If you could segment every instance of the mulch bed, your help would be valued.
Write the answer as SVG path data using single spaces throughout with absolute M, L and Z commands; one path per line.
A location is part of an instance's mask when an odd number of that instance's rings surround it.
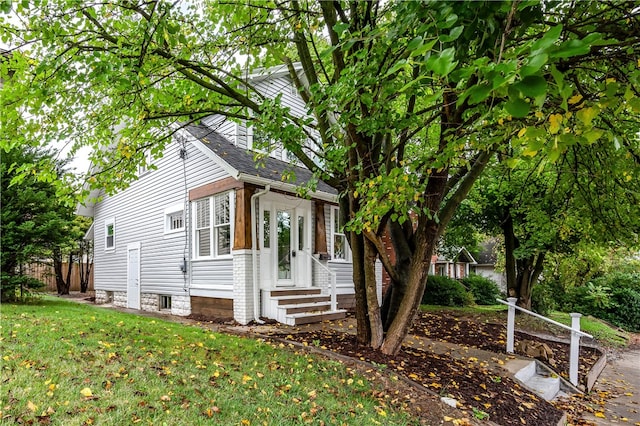
M 514 380 L 490 370 L 487 363 L 472 357 L 462 360 L 405 346 L 396 356 L 388 356 L 367 347 L 359 346 L 354 335 L 333 330 L 325 329 L 291 334 L 275 334 L 275 336 L 332 351 L 355 359 L 372 363 L 382 370 L 389 370 L 401 375 L 439 395 L 454 398 L 458 403 L 458 408 L 465 410 L 478 419 L 486 418 L 500 425 L 523 425 L 556 426 L 564 413 L 558 407 L 570 412 L 570 419 L 578 424 L 583 424 L 571 410 L 574 403 L 548 402 L 522 387 Z M 465 320 L 442 314 L 421 313 L 415 320 L 411 333 L 431 339 L 477 348 L 501 354 L 505 353 L 506 325 Z M 569 364 L 569 345 L 536 337 L 525 333 L 516 332 L 515 341 L 527 340 L 545 343 L 552 349 L 553 358 L 544 362 L 561 375 L 568 376 Z M 581 346 L 579 375 L 581 381 L 602 354 L 598 349 Z
M 504 353 L 506 349 L 506 325 L 463 320 L 448 316 L 428 313 L 421 313 L 414 323 L 412 334 L 426 337 L 435 340 L 470 346 L 497 353 Z M 545 339 L 516 331 L 515 336 L 515 342 L 527 340 L 547 344 L 553 352 L 553 358 L 547 360 L 539 359 L 568 381 L 570 352 L 570 345 Z M 580 345 L 579 383 L 584 383 L 587 374 L 603 354 L 599 349 Z M 515 354 L 525 355 L 516 349 Z
M 371 363 L 383 369 L 389 369 L 408 378 L 441 396 L 448 396 L 458 401 L 459 408 L 467 410 L 479 419 L 486 418 L 500 425 L 523 425 L 556 426 L 564 413 L 552 405 L 523 388 L 517 383 L 507 377 L 498 376 L 487 368 L 485 364 L 474 358 L 464 362 L 417 349 L 405 347 L 395 356 L 388 356 L 364 346 L 359 346 L 354 335 L 330 330 L 322 330 L 278 336 L 288 339 L 330 350 L 343 355 Z

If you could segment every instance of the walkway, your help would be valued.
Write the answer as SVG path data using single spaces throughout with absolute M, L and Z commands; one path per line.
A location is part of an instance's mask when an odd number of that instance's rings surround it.
M 621 353 L 619 358 L 609 361 L 600 376 L 592 392 L 605 392 L 609 395 L 613 395 L 606 403 L 604 411 L 596 411 L 597 415 L 589 413 L 584 415 L 585 419 L 593 422 L 598 426 L 608 426 L 614 424 L 621 424 L 640 425 L 640 348 Z

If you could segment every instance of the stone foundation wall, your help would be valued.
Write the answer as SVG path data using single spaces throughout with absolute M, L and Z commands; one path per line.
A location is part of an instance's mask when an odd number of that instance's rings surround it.
M 150 293 L 142 293 L 140 302 L 141 310 L 148 311 L 159 311 L 159 295 Z
M 95 303 L 97 304 L 101 304 L 110 303 L 112 300 L 112 292 L 108 292 L 104 290 L 95 290 Z
M 127 307 L 127 294 L 126 292 L 118 291 L 114 291 L 113 293 L 113 297 L 112 302 L 114 306 L 123 307 Z
M 187 316 L 191 314 L 191 309 L 190 296 L 187 294 L 183 295 L 171 295 L 171 314 L 178 316 Z

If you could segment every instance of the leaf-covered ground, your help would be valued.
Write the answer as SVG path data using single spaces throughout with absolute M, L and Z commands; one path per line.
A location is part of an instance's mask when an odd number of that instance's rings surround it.
M 185 425 L 216 424 L 249 426 L 254 425 L 349 424 L 420 424 L 420 419 L 411 415 L 403 395 L 391 395 L 379 385 L 339 362 L 323 359 L 280 343 L 216 333 L 206 327 L 179 324 L 170 321 L 47 298 L 38 303 L 21 305 L 3 303 L 0 330 L 0 424 L 53 425 Z
M 506 343 L 506 328 L 504 324 L 486 323 L 466 320 L 444 315 L 423 312 L 415 322 L 412 332 L 414 334 L 441 341 L 471 346 L 492 352 L 501 353 L 505 351 Z M 554 356 L 548 360 L 540 360 L 548 365 L 555 371 L 568 379 L 570 348 L 568 344 L 552 341 L 521 332 L 515 331 L 515 341 L 532 341 L 544 343 L 550 347 Z M 579 381 L 583 383 L 586 375 L 602 355 L 601 351 L 592 347 L 581 345 L 580 350 Z M 515 351 L 520 354 L 524 355 L 520 350 Z
M 580 417 L 585 412 L 597 412 L 599 406 L 606 402 L 606 394 L 598 393 L 582 396 L 576 396 L 550 403 L 523 388 L 517 383 L 491 366 L 494 362 L 503 363 L 497 356 L 491 360 L 485 360 L 472 356 L 462 359 L 406 345 L 397 356 L 391 357 L 358 345 L 353 334 L 345 330 L 322 327 L 300 330 L 296 333 L 273 333 L 278 337 L 297 341 L 309 346 L 318 347 L 370 363 L 397 373 L 441 396 L 448 396 L 458 401 L 458 407 L 477 419 L 487 418 L 501 425 L 556 425 L 566 411 L 570 425 L 586 425 L 591 424 Z M 506 336 L 506 326 L 474 320 L 467 320 L 444 314 L 421 313 L 414 322 L 412 334 L 434 340 L 476 348 L 504 355 Z M 544 342 L 553 350 L 553 359 L 546 362 L 557 372 L 566 375 L 569 367 L 569 348 L 567 344 L 551 341 L 517 331 L 516 341 L 525 340 Z M 580 354 L 580 378 L 581 381 L 602 354 L 599 350 L 582 346 Z

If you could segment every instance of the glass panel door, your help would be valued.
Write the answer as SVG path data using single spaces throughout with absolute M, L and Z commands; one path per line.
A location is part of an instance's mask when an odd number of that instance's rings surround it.
M 280 284 L 292 284 L 292 254 L 292 220 L 293 216 L 290 210 L 277 210 L 276 217 L 277 239 L 277 277 Z

